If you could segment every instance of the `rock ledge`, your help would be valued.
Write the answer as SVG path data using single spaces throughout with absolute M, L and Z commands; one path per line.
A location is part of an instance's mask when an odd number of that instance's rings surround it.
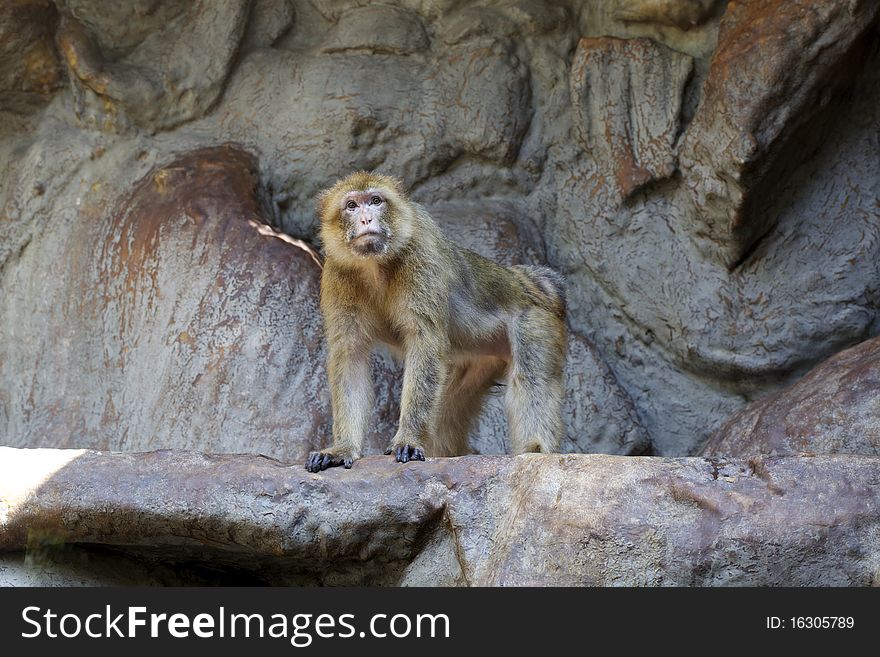
M 869 585 L 880 583 L 880 458 L 855 456 L 798 456 L 741 460 L 580 455 L 474 456 L 401 465 L 379 456 L 361 459 L 351 471 L 336 469 L 318 475 L 256 455 L 209 455 L 193 452 L 112 453 L 77 450 L 0 448 L 0 551 L 36 551 L 47 545 L 79 545 L 167 563 L 209 564 L 220 572 L 244 573 L 266 583 L 446 585 Z

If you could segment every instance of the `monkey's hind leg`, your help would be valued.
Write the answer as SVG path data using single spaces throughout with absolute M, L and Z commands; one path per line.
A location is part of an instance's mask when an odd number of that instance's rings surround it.
M 562 406 L 564 393 L 563 372 L 566 349 L 566 331 L 564 323 L 557 316 L 545 309 L 535 307 L 524 312 L 511 323 L 508 333 L 510 342 L 512 359 L 508 380 L 506 401 L 509 430 L 513 452 L 519 454 L 530 452 L 552 453 L 559 450 L 563 433 Z
M 483 406 L 485 398 L 493 383 L 503 376 L 506 364 L 502 359 L 489 356 L 481 356 L 457 365 L 451 368 L 443 394 L 434 430 L 430 432 L 426 447 L 429 456 L 457 456 L 467 453 L 467 437 Z

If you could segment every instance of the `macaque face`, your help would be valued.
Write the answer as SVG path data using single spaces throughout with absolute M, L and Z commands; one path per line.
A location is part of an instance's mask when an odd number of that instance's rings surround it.
M 388 251 L 392 235 L 389 219 L 389 209 L 387 195 L 381 190 L 371 188 L 363 191 L 350 191 L 341 198 L 341 216 L 346 241 L 349 247 L 355 254 L 365 257 L 384 255 Z

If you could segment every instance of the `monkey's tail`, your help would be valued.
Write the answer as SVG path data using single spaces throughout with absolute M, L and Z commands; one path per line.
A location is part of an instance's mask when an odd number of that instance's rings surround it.
M 548 267 L 520 265 L 513 268 L 522 272 L 531 283 L 535 285 L 542 301 L 553 312 L 563 320 L 566 312 L 566 298 L 565 279 L 560 273 Z

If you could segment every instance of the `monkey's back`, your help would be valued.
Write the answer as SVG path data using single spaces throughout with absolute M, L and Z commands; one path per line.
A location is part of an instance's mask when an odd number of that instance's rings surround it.
M 454 347 L 470 350 L 481 344 L 489 345 L 487 351 L 496 356 L 499 349 L 498 341 L 506 337 L 508 327 L 513 319 L 526 309 L 539 306 L 558 316 L 564 313 L 564 298 L 561 293 L 562 279 L 559 274 L 548 268 L 524 266 L 502 266 L 468 249 L 456 248 L 453 258 L 456 262 L 456 266 L 450 277 L 449 312 L 450 339 Z

